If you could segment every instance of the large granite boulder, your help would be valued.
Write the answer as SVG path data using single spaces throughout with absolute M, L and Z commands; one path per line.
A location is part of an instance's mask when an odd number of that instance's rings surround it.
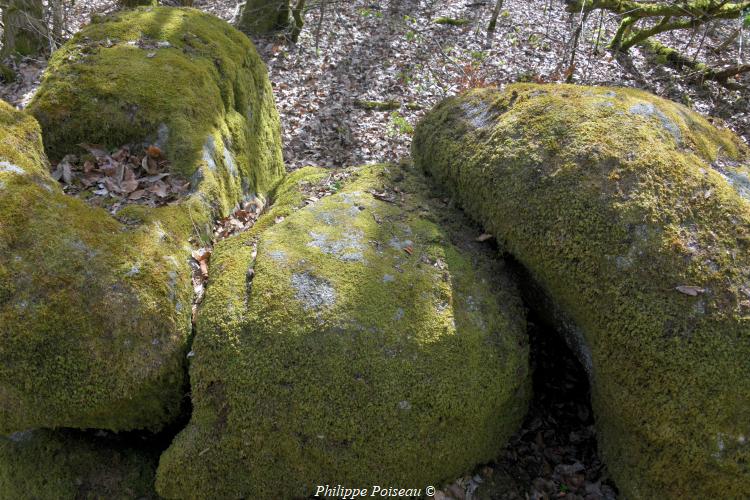
M 185 358 L 191 330 L 191 240 L 197 244 L 211 233 L 214 217 L 224 215 L 248 195 L 266 192 L 283 173 L 280 146 L 280 127 L 264 65 L 246 37 L 221 20 L 191 9 L 149 8 L 118 13 L 86 27 L 55 53 L 30 111 L 41 121 L 43 139 L 53 159 L 79 150 L 77 143 L 100 143 L 102 148 L 131 144 L 152 146 L 171 161 L 171 174 L 191 180 L 190 192 L 166 206 L 127 205 L 114 216 L 65 194 L 49 173 L 38 126 L 31 116 L 0 105 L 0 435 L 38 427 L 70 427 L 120 430 L 161 427 L 179 413 L 185 382 Z
M 316 201 L 315 185 L 333 175 L 323 170 L 305 169 L 294 173 L 280 189 L 282 201 L 255 230 L 219 243 L 212 257 L 212 272 L 205 299 L 199 313 L 190 372 L 194 410 L 191 421 L 162 456 L 157 476 L 157 491 L 166 498 L 297 498 L 315 494 L 317 485 L 401 485 L 418 489 L 456 476 L 496 456 L 525 414 L 530 391 L 524 312 L 515 288 L 501 265 L 474 241 L 476 235 L 461 217 L 430 196 L 422 178 L 413 171 L 394 166 L 368 166 L 347 170 L 351 178 L 335 193 Z M 307 198 L 308 206 L 295 211 L 290 209 Z
M 513 85 L 503 90 L 477 90 L 441 103 L 418 126 L 413 146 L 415 161 L 449 189 L 468 214 L 483 225 L 528 271 L 538 303 L 562 330 L 590 374 L 601 452 L 625 498 L 750 498 L 750 188 L 747 150 L 736 137 L 683 106 L 637 90 L 556 85 Z

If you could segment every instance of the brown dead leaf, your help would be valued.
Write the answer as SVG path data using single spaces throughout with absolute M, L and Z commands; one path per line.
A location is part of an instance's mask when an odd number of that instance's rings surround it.
M 103 177 L 102 174 L 92 172 L 88 173 L 85 173 L 80 179 L 83 185 L 88 188 L 102 181 Z
M 130 194 L 127 198 L 132 201 L 136 201 L 142 199 L 146 194 L 146 190 L 142 189 L 138 190 L 136 190 L 130 193 Z
M 410 245 L 409 245 L 405 247 L 404 250 L 407 254 L 412 255 L 413 253 L 413 247 Z
M 674 288 L 679 292 L 691 296 L 696 296 L 705 292 L 705 289 L 695 286 L 681 285 Z
M 115 181 L 113 177 L 105 177 L 103 182 L 107 190 L 110 192 L 118 193 L 122 193 L 122 189 L 119 184 Z
M 124 148 L 121 148 L 113 154 L 111 156 L 112 159 L 116 161 L 123 161 L 128 158 L 130 154 L 129 149 L 122 147 Z
M 125 171 L 123 180 L 120 184 L 122 188 L 124 193 L 128 194 L 134 191 L 138 188 L 139 180 L 135 178 L 135 173 L 129 168 L 125 168 Z
M 158 173 L 158 162 L 153 158 L 147 155 L 143 157 L 141 162 L 141 166 L 149 175 L 153 175 Z
M 169 180 L 170 186 L 175 193 L 181 193 L 185 192 L 189 189 L 190 185 L 190 181 L 182 181 L 173 178 Z
M 158 181 L 147 188 L 147 192 L 148 191 L 155 194 L 160 198 L 164 198 L 168 196 L 168 188 L 167 184 L 162 181 Z
M 125 194 L 128 194 L 133 192 L 137 189 L 139 184 L 138 180 L 124 180 L 121 184 L 122 189 Z
M 147 155 L 152 158 L 157 159 L 161 158 L 162 154 L 162 152 L 160 148 L 154 145 L 150 145 L 147 149 Z
M 253 213 L 246 210 L 238 210 L 234 213 L 234 217 L 236 217 L 239 221 L 246 222 L 250 220 L 253 215 Z
M 168 176 L 170 176 L 170 173 L 161 173 L 155 175 L 149 176 L 143 179 L 145 182 L 149 182 L 149 183 L 158 181 L 163 179 Z

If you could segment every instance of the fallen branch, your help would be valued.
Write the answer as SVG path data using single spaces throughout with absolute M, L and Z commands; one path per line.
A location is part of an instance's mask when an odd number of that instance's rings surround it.
M 664 58 L 670 64 L 678 69 L 688 69 L 694 73 L 694 78 L 701 80 L 715 81 L 721 84 L 726 85 L 729 79 L 737 75 L 750 72 L 750 64 L 731 65 L 720 69 L 713 68 L 703 63 L 697 61 L 683 54 L 678 51 L 653 40 L 644 40 L 640 45 L 650 52 L 657 56 Z

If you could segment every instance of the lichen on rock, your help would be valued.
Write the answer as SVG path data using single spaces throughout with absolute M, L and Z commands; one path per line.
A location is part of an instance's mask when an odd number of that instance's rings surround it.
M 530 390 L 523 310 L 515 288 L 501 264 L 480 247 L 464 220 L 431 196 L 423 178 L 409 168 L 378 165 L 350 169 L 352 179 L 338 192 L 297 210 L 291 209 L 301 198 L 293 193 L 309 176 L 326 177 L 326 171 L 311 168 L 296 172 L 278 188 L 275 207 L 286 212 L 284 220 L 272 212 L 259 221 L 260 228 L 222 242 L 213 251 L 211 281 L 199 313 L 190 371 L 194 410 L 191 421 L 161 457 L 156 488 L 165 498 L 240 497 L 302 497 L 313 493 L 316 484 L 371 484 L 426 485 L 453 478 L 480 463 L 494 458 L 525 415 Z M 393 202 L 381 200 L 383 189 L 393 195 Z M 278 193 L 287 193 L 280 204 Z
M 41 120 L 45 144 L 53 157 L 69 152 L 82 142 L 161 144 L 175 172 L 195 180 L 191 192 L 177 203 L 159 208 L 131 205 L 119 211 L 116 218 L 64 194 L 49 173 L 38 126 L 30 116 L 0 105 L 0 297 L 0 435 L 37 427 L 69 427 L 120 430 L 162 427 L 179 413 L 185 380 L 185 356 L 191 329 L 191 301 L 190 238 L 197 242 L 211 234 L 213 218 L 225 215 L 244 197 L 268 191 L 282 175 L 279 122 L 265 68 L 246 37 L 223 21 L 192 9 L 142 8 L 115 14 L 86 27 L 54 54 L 30 111 Z
M 750 204 L 747 199 L 748 151 L 738 138 L 683 106 L 633 89 L 528 84 L 474 91 L 442 102 L 419 124 L 413 146 L 414 161 L 449 189 L 463 208 L 527 269 L 533 281 L 550 299 L 557 314 L 550 314 L 579 353 L 590 353 L 590 373 L 600 449 L 621 493 L 628 498 L 710 498 L 716 496 L 743 498 L 750 496 L 750 241 Z

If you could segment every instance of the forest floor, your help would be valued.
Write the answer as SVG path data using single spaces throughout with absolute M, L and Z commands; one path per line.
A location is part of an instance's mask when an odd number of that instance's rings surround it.
M 486 29 L 494 2 L 461 0 L 395 0 L 380 2 L 355 0 L 331 3 L 323 16 L 313 0 L 300 41 L 294 46 L 281 37 L 255 38 L 256 45 L 267 63 L 282 121 L 285 159 L 290 170 L 309 164 L 330 167 L 399 159 L 408 156 L 413 128 L 421 116 L 440 100 L 473 86 L 500 85 L 519 80 L 559 82 L 564 79 L 570 56 L 570 41 L 581 16 L 567 13 L 561 0 L 506 0 L 492 41 L 487 39 Z M 573 78 L 575 84 L 635 86 L 689 105 L 698 112 L 721 118 L 746 141 L 750 140 L 749 90 L 730 90 L 712 82 L 686 82 L 685 74 L 655 63 L 634 47 L 627 57 L 614 57 L 604 49 L 617 24 L 615 16 L 592 14 L 583 25 Z M 709 31 L 685 31 L 659 38 L 662 42 L 702 61 L 727 64 L 737 60 L 737 43 L 727 47 L 720 56 L 713 52 L 734 25 L 732 20 L 709 25 Z M 22 108 L 31 99 L 46 62 L 28 59 L 18 65 L 19 81 L 0 87 L 0 97 Z M 105 13 L 115 9 L 115 0 L 91 0 L 73 3 L 68 13 L 70 34 L 86 23 L 92 13 Z M 195 0 L 196 7 L 231 21 L 237 12 L 237 0 Z M 394 109 L 369 110 L 366 101 L 389 102 Z M 457 26 L 435 23 L 441 18 L 466 20 L 466 24 Z
M 255 38 L 256 46 L 267 63 L 282 123 L 285 162 L 290 170 L 306 165 L 335 167 L 408 158 L 413 129 L 422 115 L 441 99 L 474 86 L 501 85 L 516 81 L 559 82 L 565 79 L 570 57 L 570 41 L 581 16 L 567 13 L 561 0 L 506 0 L 493 39 L 487 40 L 486 29 L 494 2 L 462 0 L 427 1 L 407 0 L 378 2 L 353 0 L 331 3 L 324 12 L 313 1 L 299 42 L 293 45 L 282 37 Z M 479 497 L 517 499 L 563 498 L 592 500 L 615 498 L 617 493 L 596 453 L 596 443 L 585 374 L 564 346 L 548 339 L 549 331 L 532 326 L 533 361 L 536 365 L 535 398 L 524 425 L 497 460 L 446 487 L 437 497 L 462 500 Z M 638 87 L 683 103 L 704 114 L 719 117 L 746 141 L 750 140 L 749 90 L 729 90 L 712 82 L 687 82 L 686 75 L 654 62 L 636 48 L 627 56 L 614 57 L 604 49 L 616 28 L 617 18 L 592 14 L 583 25 L 572 82 L 580 84 Z M 734 26 L 730 21 L 709 25 L 709 29 L 666 35 L 659 40 L 703 61 L 724 64 L 736 61 L 738 48 L 734 44 L 718 55 L 713 50 Z M 29 101 L 39 83 L 46 61 L 27 59 L 17 64 L 18 81 L 0 87 L 0 97 L 22 108 Z M 94 14 L 115 10 L 115 0 L 75 1 L 67 13 L 72 34 Z M 195 0 L 196 7 L 231 21 L 237 12 L 237 0 Z M 466 20 L 457 26 L 435 23 L 438 18 Z M 367 109 L 370 101 L 389 103 L 386 110 Z

